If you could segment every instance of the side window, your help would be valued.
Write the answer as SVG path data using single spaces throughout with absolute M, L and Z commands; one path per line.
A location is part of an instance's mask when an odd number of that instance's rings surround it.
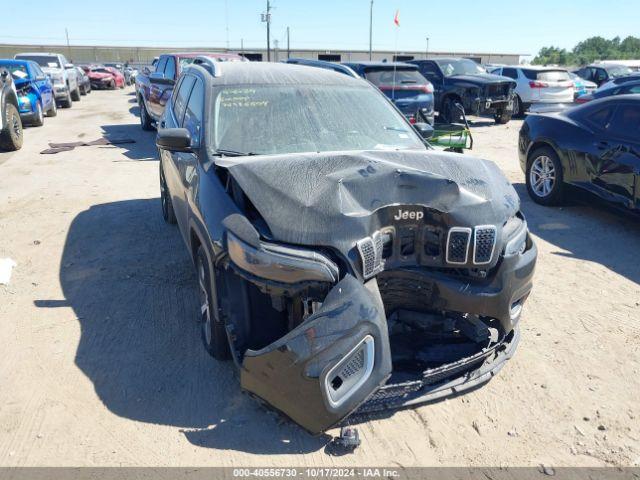
M 171 79 L 175 79 L 176 73 L 176 66 L 175 59 L 173 56 L 169 57 L 168 57 L 165 70 L 164 71 L 165 78 Z
M 517 70 L 514 68 L 503 68 L 502 71 L 502 75 L 513 79 L 517 79 L 518 77 Z
M 608 126 L 614 110 L 614 107 L 610 106 L 606 106 L 595 110 L 591 110 L 583 116 L 584 121 L 588 124 L 595 128 L 605 130 Z
M 637 142 L 640 135 L 640 109 L 637 105 L 627 104 L 618 107 L 609 125 L 608 129 L 612 134 Z
M 435 62 L 424 62 L 420 64 L 420 71 L 430 82 L 435 83 L 439 83 L 442 79 L 442 74 L 439 69 Z
M 190 133 L 194 143 L 194 148 L 199 146 L 200 133 L 203 118 L 204 102 L 204 89 L 202 81 L 196 78 L 196 81 L 191 92 L 184 116 L 184 118 L 182 126 L 187 129 Z
M 640 85 L 636 85 L 636 86 L 629 87 L 625 92 L 625 93 L 632 94 L 639 94 L 640 92 Z
M 596 82 L 601 82 L 607 79 L 608 76 L 605 70 L 603 69 L 597 68 L 599 69 L 594 69 L 596 70 L 595 74 L 595 78 Z
M 173 90 L 173 93 L 171 98 L 171 102 L 172 108 L 175 108 L 176 99 L 177 97 L 177 93 L 181 87 L 181 85 L 185 77 L 183 76 L 179 78 L 177 83 Z
M 167 57 L 162 57 L 158 62 L 156 65 L 155 73 L 156 72 L 164 72 L 167 61 Z
M 178 125 L 182 125 L 184 114 L 191 90 L 195 81 L 194 77 L 190 75 L 185 75 L 182 80 L 179 88 L 177 92 L 173 110 L 176 120 Z

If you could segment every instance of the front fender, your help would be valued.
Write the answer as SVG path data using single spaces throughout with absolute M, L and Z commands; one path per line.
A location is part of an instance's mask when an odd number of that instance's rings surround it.
M 241 385 L 243 389 L 256 395 L 306 429 L 315 434 L 321 433 L 336 424 L 357 408 L 387 380 L 391 373 L 392 366 L 386 318 L 376 279 L 364 284 L 348 275 L 332 288 L 319 310 L 305 320 L 301 325 L 270 345 L 258 351 L 247 350 L 244 356 L 241 373 Z

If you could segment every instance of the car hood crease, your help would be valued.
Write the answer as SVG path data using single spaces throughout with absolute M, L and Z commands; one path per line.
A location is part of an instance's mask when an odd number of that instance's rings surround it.
M 442 213 L 450 225 L 468 226 L 486 224 L 501 224 L 519 210 L 519 199 L 514 189 L 494 163 L 473 157 L 442 152 L 405 150 L 401 151 L 375 151 L 308 153 L 243 157 L 223 157 L 215 162 L 227 169 L 265 220 L 275 240 L 294 244 L 332 246 L 345 253 L 353 247 L 355 241 L 369 235 L 381 227 L 376 212 L 385 207 L 400 205 L 417 205 Z

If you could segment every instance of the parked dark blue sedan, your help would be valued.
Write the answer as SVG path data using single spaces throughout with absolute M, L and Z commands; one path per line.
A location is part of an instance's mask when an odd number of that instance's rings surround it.
M 23 123 L 35 126 L 42 126 L 44 122 L 44 116 L 56 116 L 57 110 L 53 88 L 51 81 L 36 62 L 24 60 L 1 59 L 0 66 L 11 72 L 17 92 L 18 98 L 20 116 Z

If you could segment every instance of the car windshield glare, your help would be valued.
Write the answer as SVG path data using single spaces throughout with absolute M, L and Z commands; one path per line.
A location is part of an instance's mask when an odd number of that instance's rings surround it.
M 436 60 L 436 61 L 442 70 L 445 76 L 466 75 L 471 75 L 485 73 L 487 72 L 482 67 L 472 60 L 464 59 L 457 59 L 453 60 L 450 59 L 446 60 Z
M 21 55 L 15 58 L 22 60 L 28 60 L 36 62 L 39 66 L 43 67 L 58 68 L 62 68 L 56 56 L 52 56 L 32 55 L 34 56 L 26 55 Z
M 611 78 L 616 78 L 631 75 L 633 72 L 630 68 L 622 66 L 618 66 L 620 67 L 611 67 L 607 69 L 608 73 Z
M 398 149 L 422 149 L 426 148 L 418 135 L 382 94 L 370 86 L 302 85 L 251 86 L 215 88 L 212 106 L 212 123 L 210 144 L 214 150 L 222 150 L 260 154 L 278 154 L 310 152 Z

